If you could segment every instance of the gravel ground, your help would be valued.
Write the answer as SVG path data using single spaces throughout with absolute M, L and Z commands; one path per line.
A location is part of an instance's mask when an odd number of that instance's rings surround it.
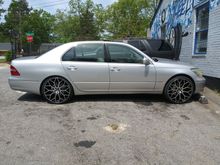
M 9 70 L 4 67 L 0 67 L 0 165 L 76 165 L 80 164 L 85 165 L 131 165 L 135 164 L 146 165 L 166 165 L 175 164 L 182 165 L 189 164 L 220 165 L 220 106 L 218 105 L 219 97 L 207 88 L 206 92 L 213 95 L 214 99 L 210 99 L 209 104 L 205 105 L 195 101 L 187 104 L 177 105 L 167 103 L 161 95 L 120 95 L 84 96 L 76 97 L 71 103 L 63 105 L 51 105 L 45 102 L 41 97 L 36 95 L 13 91 L 8 86 L 7 79 Z

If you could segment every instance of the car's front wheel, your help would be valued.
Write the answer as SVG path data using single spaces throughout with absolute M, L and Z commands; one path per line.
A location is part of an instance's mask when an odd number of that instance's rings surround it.
M 188 102 L 191 98 L 194 92 L 194 85 L 193 81 L 189 78 L 185 76 L 177 76 L 173 78 L 166 84 L 164 92 L 165 97 L 171 102 L 174 103 L 179 104 Z
M 51 77 L 45 80 L 42 85 L 41 89 L 41 93 L 43 97 L 47 100 L 47 102 L 54 104 L 60 104 L 68 102 L 72 97 L 73 95 L 73 89 L 71 84 L 65 79 L 61 77 L 55 76 L 56 77 Z

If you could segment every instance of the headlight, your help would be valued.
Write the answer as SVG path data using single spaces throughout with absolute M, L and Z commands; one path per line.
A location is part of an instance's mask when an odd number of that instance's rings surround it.
M 203 71 L 201 69 L 197 68 L 191 68 L 192 71 L 199 77 L 203 77 Z

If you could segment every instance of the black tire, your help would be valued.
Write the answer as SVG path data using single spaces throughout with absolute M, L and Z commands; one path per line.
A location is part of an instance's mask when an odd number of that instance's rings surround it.
M 172 28 L 172 29 L 169 35 L 169 41 L 172 46 L 173 46 L 173 50 L 172 59 L 177 60 L 179 60 L 180 52 L 181 54 L 182 38 L 182 26 L 179 24 L 177 24 L 177 26 Z
M 175 31 L 176 35 L 175 42 L 174 53 L 175 51 L 174 56 L 174 60 L 179 60 L 180 52 L 181 54 L 182 39 L 182 26 L 179 24 L 177 24 L 176 28 L 175 26 Z
M 194 85 L 193 81 L 189 78 L 185 76 L 177 76 L 168 81 L 168 82 L 165 87 L 164 92 L 164 94 L 168 101 L 172 103 L 178 104 L 182 104 L 188 102 L 192 97 L 194 93 Z
M 41 87 L 41 93 L 44 98 L 48 103 L 55 104 L 61 104 L 69 102 L 70 100 L 73 96 L 73 90 L 72 86 L 69 82 L 69 81 L 62 77 L 56 76 L 52 77 L 50 77 L 44 81 Z

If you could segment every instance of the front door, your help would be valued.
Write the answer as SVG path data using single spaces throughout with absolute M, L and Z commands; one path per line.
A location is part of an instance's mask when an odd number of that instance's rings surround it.
M 108 91 L 109 87 L 109 70 L 108 63 L 105 62 L 104 54 L 104 44 L 100 43 L 89 43 L 87 44 L 83 43 L 71 49 L 63 56 L 62 60 L 62 64 L 65 70 L 72 81 L 77 88 L 82 91 L 91 92 L 99 92 Z
M 156 77 L 156 73 L 155 68 L 153 64 L 147 65 L 143 64 L 143 58 L 145 57 L 134 49 L 130 47 L 118 44 L 108 44 L 107 46 L 110 59 L 109 67 L 110 69 L 110 92 L 138 92 L 153 91 L 155 86 Z

